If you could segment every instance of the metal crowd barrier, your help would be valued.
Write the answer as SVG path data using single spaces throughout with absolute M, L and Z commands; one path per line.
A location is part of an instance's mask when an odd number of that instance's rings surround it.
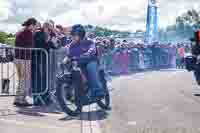
M 1 86 L 0 92 L 0 96 L 12 96 L 21 95 L 21 93 L 25 93 L 26 96 L 29 96 L 34 98 L 34 100 L 38 100 L 44 104 L 45 104 L 45 101 L 43 96 L 46 95 L 49 89 L 49 56 L 48 52 L 44 49 L 36 48 L 29 48 L 9 47 L 1 47 L 0 50 L 0 88 Z
M 66 51 L 65 48 L 60 48 L 58 49 L 53 49 L 49 50 L 49 62 L 50 78 L 50 86 L 48 86 L 52 89 L 55 89 L 56 85 L 55 87 L 56 83 L 56 75 L 60 73 L 61 73 L 60 64 L 66 55 Z
M 8 47 L 4 47 L 0 49 L 0 96 L 14 96 L 18 94 L 19 88 L 26 88 L 26 94 L 34 98 L 34 100 L 38 100 L 44 104 L 45 104 L 46 100 L 45 99 L 49 97 L 56 102 L 55 94 L 56 90 L 55 91 L 56 79 L 56 74 L 60 73 L 59 64 L 63 59 L 66 55 L 66 51 L 64 47 L 59 49 L 46 51 L 45 49 L 33 48 L 24 48 Z M 112 75 L 125 74 L 133 72 L 136 72 L 140 70 L 152 69 L 156 66 L 160 68 L 164 66 L 165 68 L 169 67 L 170 61 L 168 52 L 162 52 L 154 57 L 152 51 L 148 49 L 142 50 L 135 48 L 131 49 L 126 49 L 124 53 L 123 50 L 116 50 L 103 54 L 101 60 L 101 64 L 108 75 Z M 19 74 L 20 70 L 23 74 Z
M 129 49 L 120 51 L 121 50 L 116 50 L 113 52 L 108 53 L 104 55 L 103 60 L 105 70 L 109 71 L 110 73 L 115 75 L 127 73 L 136 72 L 141 70 L 156 69 L 168 68 L 172 67 L 170 65 L 171 60 L 169 57 L 169 52 L 167 52 L 161 49 L 161 52 L 158 54 L 153 54 L 151 50 L 147 48 L 145 50 L 141 51 L 142 50 L 135 48 L 131 48 L 133 49 Z

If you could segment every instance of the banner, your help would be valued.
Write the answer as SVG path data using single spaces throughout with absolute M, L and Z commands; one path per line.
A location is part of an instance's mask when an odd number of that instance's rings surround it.
M 157 20 L 158 22 L 157 15 L 157 8 L 155 0 L 150 0 L 148 7 L 147 19 L 146 34 L 146 42 L 150 42 L 149 43 L 153 41 L 157 40 Z

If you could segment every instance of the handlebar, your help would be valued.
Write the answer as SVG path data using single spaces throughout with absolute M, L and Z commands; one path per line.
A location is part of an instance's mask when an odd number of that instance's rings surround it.
M 67 56 L 63 59 L 62 64 L 67 64 L 69 62 L 78 61 L 78 58 L 73 57 L 69 57 Z

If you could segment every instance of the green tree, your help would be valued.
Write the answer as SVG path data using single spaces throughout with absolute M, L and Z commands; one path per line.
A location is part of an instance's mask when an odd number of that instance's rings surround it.
M 15 35 L 11 33 L 7 34 L 8 39 L 9 38 L 11 38 L 15 37 Z
M 7 38 L 7 34 L 4 32 L 0 32 L 0 43 L 5 43 Z
M 170 41 L 179 41 L 191 38 L 192 37 L 195 30 L 200 29 L 200 13 L 197 11 L 193 9 L 191 10 L 189 10 L 176 18 L 176 23 L 173 25 L 171 25 L 166 28 L 159 31 L 159 37 L 161 40 Z
M 15 42 L 15 37 L 9 37 L 11 38 L 7 38 L 5 42 L 6 44 L 14 46 Z

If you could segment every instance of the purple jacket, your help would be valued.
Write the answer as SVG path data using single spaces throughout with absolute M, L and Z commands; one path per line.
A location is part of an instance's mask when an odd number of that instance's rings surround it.
M 76 43 L 71 43 L 69 48 L 68 55 L 71 57 L 75 57 L 83 61 L 84 62 L 83 60 L 87 61 L 89 60 L 93 60 L 97 59 L 97 53 L 96 46 L 94 42 L 89 40 L 81 40 L 80 42 Z

